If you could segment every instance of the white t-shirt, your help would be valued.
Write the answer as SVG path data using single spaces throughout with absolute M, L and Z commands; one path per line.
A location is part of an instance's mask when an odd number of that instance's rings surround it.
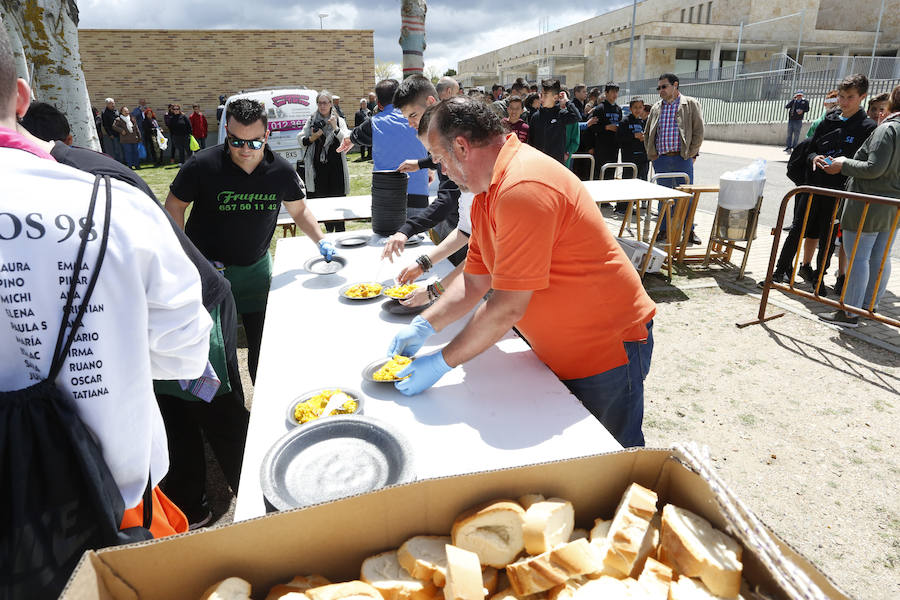
M 56 383 L 61 390 L 71 396 L 83 421 L 99 441 L 104 457 L 129 509 L 141 500 L 149 472 L 154 486 L 168 471 L 167 437 L 152 388 L 152 379 L 184 379 L 200 377 L 207 362 L 211 319 L 202 304 L 199 274 L 184 253 L 163 214 L 139 190 L 113 179 L 110 235 L 104 261 L 83 322 Z M 17 149 L 0 148 L 0 331 L 0 391 L 19 390 L 48 376 L 80 239 L 78 221 L 87 215 L 94 176 Z M 95 265 L 106 215 L 104 183 L 100 184 L 93 226 L 76 292 L 83 295 Z
M 459 214 L 458 229 L 468 235 L 471 235 L 471 209 L 474 198 L 474 194 L 470 192 L 462 192 L 459 199 Z

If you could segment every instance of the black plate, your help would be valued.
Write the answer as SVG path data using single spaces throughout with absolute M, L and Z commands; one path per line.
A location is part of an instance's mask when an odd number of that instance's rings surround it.
M 394 299 L 390 299 L 390 300 L 382 304 L 382 309 L 392 314 L 399 315 L 408 315 L 417 314 L 423 311 L 433 303 L 428 303 L 414 307 L 409 307 Z
M 342 237 L 336 240 L 336 245 L 340 247 L 357 247 L 365 245 L 369 242 L 371 235 L 365 234 L 351 234 Z
M 350 297 L 345 294 L 352 287 L 356 285 L 363 284 L 379 283 L 374 281 L 360 281 L 348 284 L 342 287 L 338 291 L 339 295 L 347 300 L 356 301 L 367 301 L 379 298 L 383 296 L 384 282 L 379 284 L 382 285 L 382 291 L 377 295 L 361 298 Z
M 367 492 L 391 485 L 413 480 L 412 453 L 408 443 L 394 428 L 383 422 L 362 415 L 342 415 L 327 418 L 294 429 L 276 442 L 263 460 L 260 473 L 262 490 L 269 503 L 279 510 L 287 510 Z
M 303 264 L 304 269 L 311 273 L 318 275 L 326 275 L 336 273 L 345 267 L 347 263 L 345 258 L 341 256 L 334 256 L 330 262 L 326 262 L 324 257 L 318 256 L 308 260 Z
M 405 243 L 405 247 L 407 246 L 412 247 L 420 245 L 424 239 L 420 233 L 409 238 Z

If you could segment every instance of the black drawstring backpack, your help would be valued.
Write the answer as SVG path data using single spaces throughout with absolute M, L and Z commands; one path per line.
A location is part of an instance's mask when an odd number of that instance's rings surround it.
M 78 331 L 98 278 L 108 243 L 111 207 L 110 177 L 97 176 L 95 182 L 67 297 L 50 371 L 46 379 L 24 389 L 0 393 L 0 600 L 57 598 L 85 550 L 151 539 L 149 529 L 152 513 L 150 480 L 144 495 L 144 526 L 119 531 L 125 508 L 122 497 L 95 439 L 78 415 L 73 402 L 57 388 L 55 382 Z M 106 188 L 106 215 L 96 263 L 71 328 L 67 328 L 94 215 L 101 177 Z

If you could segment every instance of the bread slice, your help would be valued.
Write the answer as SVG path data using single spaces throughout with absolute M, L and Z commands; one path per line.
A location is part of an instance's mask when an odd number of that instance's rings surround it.
M 661 512 L 657 512 L 651 519 L 630 573 L 631 578 L 638 578 L 639 574 L 643 571 L 645 562 L 648 557 L 656 557 L 660 541 L 661 519 Z
M 361 580 L 379 591 L 384 600 L 431 600 L 437 592 L 436 588 L 431 581 L 424 582 L 411 576 L 398 562 L 398 551 L 388 551 L 369 557 L 363 561 L 361 569 Z
M 231 577 L 213 584 L 205 591 L 200 600 L 251 600 L 250 596 L 252 589 L 250 583 L 238 577 Z
M 446 600 L 483 600 L 485 596 L 484 590 L 482 569 L 477 554 L 448 544 L 445 549 L 447 558 L 447 571 L 446 584 L 444 588 L 444 596 Z
M 331 584 L 310 589 L 303 593 L 311 600 L 382 600 L 383 596 L 379 591 L 372 586 L 362 581 L 355 580 L 348 582 Z
M 486 595 L 491 595 L 497 591 L 499 579 L 499 573 L 498 569 L 488 566 L 482 567 L 482 584 Z
M 445 586 L 447 561 L 445 548 L 451 541 L 449 536 L 416 536 L 406 541 L 398 550 L 398 562 L 411 576 L 422 581 L 431 581 L 439 587 Z
M 687 510 L 668 504 L 663 508 L 660 547 L 665 560 L 678 574 L 699 578 L 714 595 L 734 599 L 739 593 L 741 584 L 742 562 L 742 546 L 728 535 L 716 529 L 705 519 Z
M 649 528 L 651 519 L 656 512 L 657 497 L 656 493 L 633 482 L 624 493 L 613 519 L 607 537 L 609 548 L 603 563 L 609 568 L 620 573 L 623 578 L 630 574 L 638 558 L 645 534 Z
M 647 557 L 641 573 L 637 580 L 640 585 L 646 590 L 646 596 L 647 600 L 668 600 L 670 586 L 671 586 L 673 574 L 670 568 L 652 558 Z
M 501 569 L 514 560 L 524 548 L 523 527 L 523 520 L 525 512 L 518 503 L 508 500 L 500 500 L 473 508 L 459 515 L 453 525 L 451 532 L 452 545 L 476 553 L 481 564 Z
M 520 595 L 526 595 L 548 590 L 578 576 L 601 572 L 603 564 L 594 547 L 584 538 L 560 546 L 535 557 L 529 557 L 509 565 L 506 570 L 513 590 Z
M 578 539 L 589 539 L 589 533 L 586 529 L 578 528 L 574 528 L 569 538 L 568 542 L 574 541 Z
M 307 576 L 295 576 L 289 583 L 273 586 L 264 600 L 298 600 L 299 596 L 288 596 L 291 594 L 296 594 L 312 588 L 330 584 L 332 582 L 320 575 L 311 575 Z
M 523 534 L 526 552 L 533 555 L 541 554 L 560 544 L 568 542 L 574 528 L 574 509 L 571 502 L 557 498 L 553 498 L 532 503 L 525 513 L 524 518 Z
M 522 496 L 517 499 L 518 503 L 522 506 L 523 509 L 527 511 L 533 504 L 537 502 L 541 502 L 545 500 L 544 496 L 540 494 L 527 494 Z
M 685 576 L 679 576 L 676 581 L 673 581 L 670 587 L 668 600 L 744 600 L 745 597 L 741 595 L 728 597 L 720 596 L 713 593 L 699 580 Z

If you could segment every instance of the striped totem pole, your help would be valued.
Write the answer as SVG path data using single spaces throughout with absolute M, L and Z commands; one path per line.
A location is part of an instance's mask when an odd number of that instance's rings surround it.
M 404 78 L 414 74 L 422 74 L 424 66 L 425 34 L 425 18 L 427 10 L 426 0 L 402 0 L 401 13 L 401 36 L 399 40 L 403 55 L 402 73 Z

